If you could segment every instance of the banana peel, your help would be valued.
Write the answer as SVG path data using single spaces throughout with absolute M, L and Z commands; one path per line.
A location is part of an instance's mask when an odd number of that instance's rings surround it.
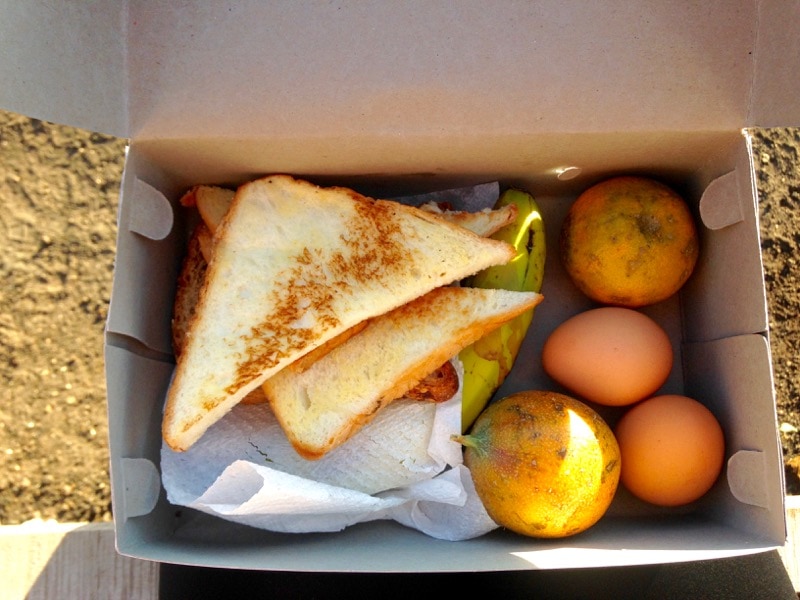
M 495 233 L 492 238 L 508 242 L 516 248 L 517 253 L 514 259 L 509 263 L 488 268 L 465 281 L 464 285 L 474 287 L 541 292 L 546 255 L 544 225 L 539 208 L 532 195 L 522 190 L 510 189 L 503 192 L 496 203 L 495 209 L 511 203 L 517 205 L 518 213 L 516 221 Z M 464 367 L 464 376 L 462 394 L 462 434 L 468 430 L 502 384 L 513 366 L 523 341 L 532 321 L 534 308 L 499 327 L 459 353 L 459 357 Z

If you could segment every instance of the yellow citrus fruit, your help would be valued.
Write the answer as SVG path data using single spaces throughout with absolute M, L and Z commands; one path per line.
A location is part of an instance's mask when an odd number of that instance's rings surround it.
M 605 514 L 616 492 L 620 474 L 620 455 L 618 445 L 612 431 L 601 417 L 587 405 L 569 396 L 549 391 L 526 391 L 512 394 L 489 405 L 477 419 L 469 435 L 454 436 L 465 446 L 465 464 L 470 470 L 477 493 L 490 517 L 499 525 L 518 533 L 536 538 L 562 538 L 580 533 L 592 526 Z
M 600 303 L 634 308 L 653 304 L 666 299 L 678 291 L 693 272 L 699 254 L 699 241 L 694 219 L 684 199 L 668 186 L 649 178 L 632 176 L 619 176 L 599 183 L 584 191 L 572 205 L 562 226 L 560 240 L 562 261 L 566 270 L 578 288 L 590 298 Z

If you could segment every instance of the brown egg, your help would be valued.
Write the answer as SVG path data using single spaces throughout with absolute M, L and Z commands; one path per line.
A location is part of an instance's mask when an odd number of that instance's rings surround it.
M 543 346 L 542 361 L 546 373 L 565 388 L 587 400 L 609 406 L 622 406 L 634 403 L 652 395 L 662 386 L 668 377 L 673 365 L 673 352 L 669 338 L 664 330 L 647 315 L 632 309 L 616 307 L 602 307 L 577 314 L 560 325 L 550 335 Z
M 701 497 L 713 486 L 722 469 L 725 450 L 723 429 L 711 411 L 696 400 L 680 395 L 662 395 L 643 401 L 624 414 L 615 429 L 622 459 L 621 482 L 634 496 L 653 504 L 663 506 L 678 506 L 687 504 Z

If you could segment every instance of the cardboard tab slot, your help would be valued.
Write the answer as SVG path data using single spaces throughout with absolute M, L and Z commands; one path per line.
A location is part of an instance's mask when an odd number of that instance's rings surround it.
M 744 217 L 737 178 L 736 171 L 732 171 L 711 182 L 702 195 L 699 205 L 700 215 L 705 226 L 714 231 L 743 221 Z
M 168 200 L 159 190 L 137 178 L 134 183 L 133 190 L 134 200 L 131 205 L 131 209 L 128 213 L 128 221 L 127 226 L 129 230 L 156 241 L 165 239 L 172 230 L 174 219 L 173 211 Z
M 764 454 L 760 451 L 748 450 L 740 450 L 729 458 L 727 466 L 727 479 L 730 490 L 734 497 L 740 502 L 763 508 L 769 508 L 768 486 L 766 479 L 766 467 Z
M 157 503 L 161 489 L 160 476 L 159 472 L 155 465 L 149 460 L 141 458 L 122 458 L 121 462 L 124 485 L 124 499 L 122 505 L 123 510 L 120 518 L 125 519 L 149 514 L 153 510 Z M 121 515 L 116 515 L 118 519 Z

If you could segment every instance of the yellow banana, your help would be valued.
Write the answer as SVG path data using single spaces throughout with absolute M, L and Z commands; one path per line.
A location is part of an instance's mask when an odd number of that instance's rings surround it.
M 503 191 L 496 204 L 496 209 L 511 203 L 517 205 L 518 213 L 516 221 L 497 232 L 491 237 L 511 243 L 517 249 L 517 256 L 509 263 L 489 268 L 475 275 L 463 284 L 474 287 L 541 292 L 545 260 L 545 239 L 544 226 L 539 208 L 534 199 L 529 193 L 515 189 Z M 503 382 L 511 369 L 533 317 L 533 308 L 493 331 L 459 353 L 464 369 L 462 412 L 462 432 L 466 432 Z

